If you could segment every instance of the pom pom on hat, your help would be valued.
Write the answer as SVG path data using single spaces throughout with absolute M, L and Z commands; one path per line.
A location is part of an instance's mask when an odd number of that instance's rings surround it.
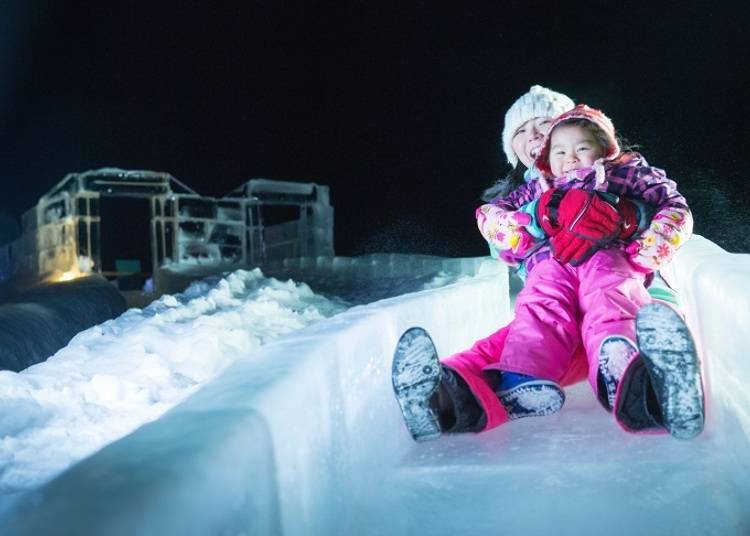
M 600 110 L 592 108 L 584 104 L 579 104 L 569 111 L 558 116 L 551 124 L 548 132 L 543 142 L 541 150 L 535 162 L 537 168 L 544 176 L 549 176 L 551 172 L 549 157 L 551 141 L 551 136 L 555 128 L 562 123 L 569 120 L 583 119 L 588 121 L 595 125 L 603 132 L 607 139 L 608 144 L 605 154 L 601 160 L 604 161 L 615 159 L 620 155 L 620 147 L 616 138 L 614 125 L 610 119 Z
M 517 129 L 528 120 L 538 117 L 548 117 L 553 118 L 573 108 L 575 103 L 567 96 L 538 85 L 533 85 L 527 93 L 518 98 L 506 113 L 502 135 L 503 149 L 510 164 L 514 167 L 518 164 L 518 159 L 512 148 L 512 142 L 513 136 Z

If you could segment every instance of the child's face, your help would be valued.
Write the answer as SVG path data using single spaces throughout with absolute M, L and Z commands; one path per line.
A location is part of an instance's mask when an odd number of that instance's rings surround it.
M 550 166 L 553 176 L 561 176 L 572 170 L 588 167 L 592 166 L 596 160 L 604 155 L 604 149 L 596 140 L 592 133 L 586 128 L 576 125 L 560 125 L 551 133 L 550 156 Z
M 547 132 L 553 118 L 547 117 L 537 117 L 529 120 L 522 124 L 515 132 L 512 139 L 512 149 L 520 161 L 528 168 L 532 165 L 537 155 L 540 151 L 544 136 Z

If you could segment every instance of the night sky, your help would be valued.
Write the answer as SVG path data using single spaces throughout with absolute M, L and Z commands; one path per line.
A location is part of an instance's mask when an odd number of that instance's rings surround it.
M 666 169 L 688 199 L 696 217 L 696 230 L 729 250 L 750 252 L 750 166 L 740 158 L 747 153 L 750 92 L 741 80 L 748 75 L 748 17 L 737 2 L 670 2 L 654 7 L 607 3 L 562 3 L 550 10 L 546 2 L 339 2 L 126 2 L 42 2 L 15 0 L 0 3 L 0 212 L 17 218 L 68 172 L 107 166 L 167 171 L 204 195 L 221 196 L 252 177 L 319 182 L 330 186 L 336 213 L 336 251 L 342 255 L 394 251 L 459 256 L 485 254 L 486 247 L 475 227 L 473 212 L 482 190 L 508 169 L 499 141 L 505 109 L 536 82 L 604 110 L 629 142 L 637 144 L 651 164 Z

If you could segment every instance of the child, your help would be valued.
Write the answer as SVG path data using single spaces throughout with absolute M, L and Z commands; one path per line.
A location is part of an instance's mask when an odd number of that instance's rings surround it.
M 640 334 L 654 333 L 654 325 L 660 323 L 672 331 L 671 338 L 642 340 L 636 338 L 636 312 L 651 300 L 643 284 L 644 276 L 669 259 L 677 247 L 691 234 L 692 219 L 684 199 L 661 170 L 649 167 L 637 153 L 621 154 L 611 121 L 600 112 L 580 105 L 554 120 L 536 163 L 544 177 L 522 185 L 506 197 L 478 210 L 478 222 L 484 237 L 505 253 L 504 260 L 523 264 L 529 274 L 527 284 L 516 299 L 516 316 L 505 335 L 499 362 L 486 368 L 497 370 L 493 386 L 508 412 L 495 425 L 514 417 L 549 414 L 560 408 L 565 397 L 558 384 L 569 366 L 574 347 L 583 342 L 589 362 L 589 380 L 603 405 L 613 409 L 620 424 L 631 431 L 665 428 L 676 437 L 694 437 L 703 427 L 703 403 L 699 367 L 692 340 L 672 311 L 648 306 L 639 317 Z M 440 396 L 432 399 L 432 406 L 444 422 L 446 390 L 453 400 L 454 420 L 462 420 L 460 389 L 452 389 L 441 380 Z M 536 244 L 526 233 L 524 226 L 543 228 L 549 240 Z M 657 209 L 649 225 L 648 205 Z M 644 384 L 645 388 L 630 389 L 634 382 Z M 650 393 L 632 398 L 627 393 Z M 513 232 L 521 238 L 508 240 Z

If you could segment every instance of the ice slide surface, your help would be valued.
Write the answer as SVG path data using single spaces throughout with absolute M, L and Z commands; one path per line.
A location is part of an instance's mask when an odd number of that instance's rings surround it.
M 99 451 L 45 485 L 21 497 L 0 520 L 2 534 L 64 533 L 127 534 L 466 534 L 750 534 L 750 360 L 746 359 L 750 342 L 750 255 L 730 255 L 703 238 L 695 237 L 681 250 L 668 276 L 686 301 L 690 322 L 703 349 L 709 403 L 706 430 L 695 440 L 682 442 L 665 436 L 630 436 L 621 431 L 595 401 L 584 383 L 569 390 L 565 408 L 555 416 L 514 422 L 485 434 L 445 437 L 431 443 L 413 444 L 404 427 L 390 387 L 390 356 L 401 331 L 415 324 L 428 328 L 443 356 L 465 348 L 509 319 L 506 279 L 494 269 L 445 287 L 404 295 L 353 308 L 261 347 L 248 359 L 238 360 L 214 380 L 159 419 Z

